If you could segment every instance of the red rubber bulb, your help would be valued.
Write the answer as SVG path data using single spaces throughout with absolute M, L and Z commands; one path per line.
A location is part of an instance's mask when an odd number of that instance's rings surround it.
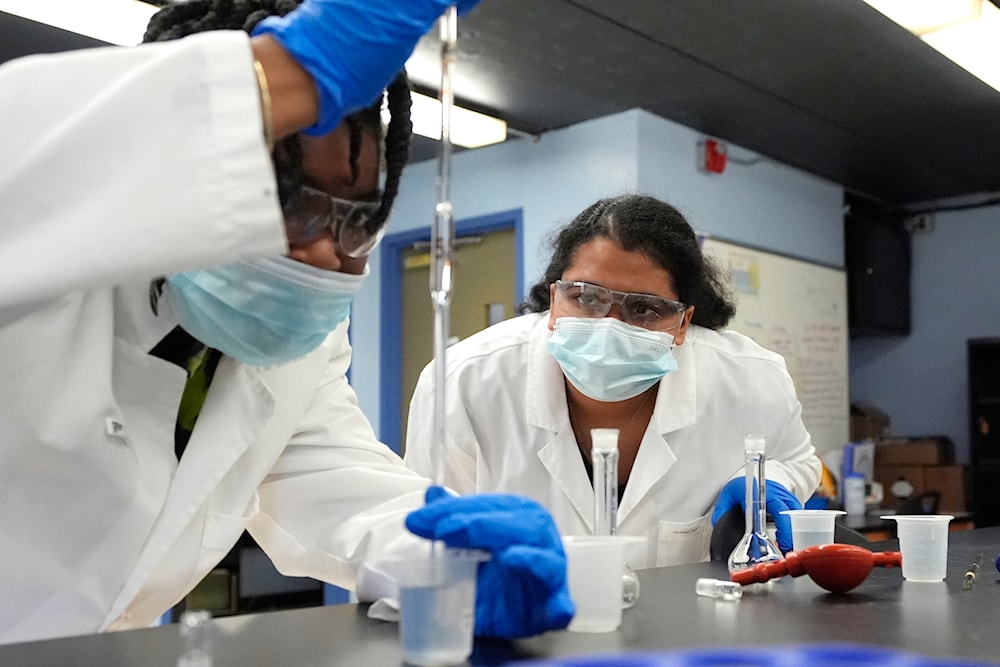
M 800 576 L 806 573 L 819 586 L 831 592 L 847 592 L 862 583 L 876 566 L 897 567 L 901 565 L 901 552 L 886 552 L 874 553 L 860 546 L 841 544 L 825 544 L 787 553 L 784 560 L 760 564 L 731 574 L 731 580 L 742 585 L 765 582 L 785 575 Z

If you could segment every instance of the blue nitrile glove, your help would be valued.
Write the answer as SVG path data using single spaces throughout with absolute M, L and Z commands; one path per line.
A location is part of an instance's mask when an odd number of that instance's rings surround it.
M 491 552 L 491 558 L 480 565 L 477 586 L 475 635 L 484 637 L 515 638 L 529 636 L 566 627 L 576 611 L 569 594 L 567 579 L 567 561 L 560 536 L 550 515 L 540 504 L 528 498 L 506 494 L 453 495 L 441 487 L 431 486 L 426 493 L 427 505 L 407 515 L 406 526 L 410 531 L 424 538 L 443 541 L 448 547 L 482 549 Z
M 322 135 L 333 130 L 345 115 L 370 105 L 405 63 L 419 40 L 450 5 L 456 4 L 460 13 L 468 12 L 479 0 L 305 0 L 298 8 L 283 17 L 271 16 L 264 19 L 253 30 L 254 35 L 270 34 L 314 79 L 319 95 L 319 117 L 317 123 L 304 130 L 305 134 Z
M 777 540 L 779 549 L 784 553 L 792 550 L 792 535 L 791 520 L 789 516 L 781 514 L 782 510 L 802 509 L 802 504 L 790 491 L 780 484 L 770 480 L 766 480 L 766 510 L 772 517 L 775 523 Z M 712 526 L 728 511 L 734 507 L 740 507 L 745 511 L 745 478 L 736 478 L 728 482 L 721 490 L 712 517 Z

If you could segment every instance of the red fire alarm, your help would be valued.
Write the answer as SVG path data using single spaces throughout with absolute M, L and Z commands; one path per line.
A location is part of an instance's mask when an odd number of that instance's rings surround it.
M 701 162 L 700 167 L 707 172 L 720 174 L 725 171 L 727 159 L 726 146 L 724 143 L 711 139 L 707 139 L 700 143 Z

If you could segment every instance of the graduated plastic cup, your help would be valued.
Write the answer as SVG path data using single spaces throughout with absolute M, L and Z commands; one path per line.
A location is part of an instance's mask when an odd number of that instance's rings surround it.
M 788 515 L 791 521 L 793 549 L 797 551 L 813 546 L 823 544 L 831 544 L 835 542 L 835 520 L 838 515 L 844 515 L 846 511 L 838 510 L 812 509 L 798 509 L 794 510 L 784 510 L 779 513 Z
M 619 627 L 622 619 L 623 569 L 625 549 L 628 544 L 642 542 L 643 538 L 631 536 L 566 536 L 562 538 L 568 561 L 568 579 L 570 594 L 576 607 L 576 613 L 568 627 L 569 631 L 592 633 L 611 632 Z
M 440 549 L 433 557 L 425 552 L 404 560 L 384 562 L 380 564 L 398 583 L 400 608 L 400 636 L 405 661 L 411 665 L 438 666 L 461 664 L 472 654 L 477 574 L 479 563 L 489 559 L 489 553 L 471 550 Z
M 950 515 L 885 515 L 882 519 L 897 521 L 897 531 L 902 559 L 902 574 L 905 580 L 916 582 L 935 582 L 943 580 L 946 575 L 949 531 L 948 524 L 954 517 Z

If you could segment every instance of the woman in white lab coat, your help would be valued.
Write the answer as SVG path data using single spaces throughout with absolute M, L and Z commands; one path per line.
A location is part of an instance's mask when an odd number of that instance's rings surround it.
M 634 569 L 707 560 L 712 527 L 711 514 L 722 487 L 744 473 L 744 435 L 766 435 L 767 477 L 793 506 L 809 498 L 819 481 L 820 464 L 801 419 L 801 408 L 783 359 L 736 332 L 723 330 L 735 311 L 720 274 L 701 254 L 694 231 L 676 209 L 652 197 L 628 195 L 596 202 L 560 231 L 546 275 L 532 288 L 526 306 L 532 313 L 497 324 L 450 347 L 447 357 L 445 468 L 447 484 L 463 492 L 502 490 L 534 497 L 552 512 L 563 535 L 593 532 L 594 505 L 590 474 L 590 428 L 609 427 L 620 429 L 618 534 L 646 537 L 645 543 L 629 548 L 627 560 Z M 405 455 L 406 464 L 425 475 L 429 470 L 433 382 L 430 365 L 420 376 L 410 408 Z
M 361 599 L 382 593 L 368 558 L 417 540 L 402 528 L 407 513 L 423 505 L 427 480 L 406 469 L 392 451 L 377 441 L 344 376 L 350 361 L 346 314 L 392 203 L 409 140 L 408 87 L 398 87 L 386 143 L 387 179 L 379 188 L 380 91 L 448 2 L 355 2 L 312 2 L 310 13 L 288 12 L 297 2 L 262 3 L 246 30 L 267 14 L 287 14 L 251 40 L 243 31 L 211 32 L 164 44 L 28 58 L 0 67 L 0 144 L 4 146 L 0 178 L 0 434 L 0 643 L 149 625 L 191 590 L 248 529 L 281 571 L 357 588 Z M 214 376 L 184 425 L 188 363 L 164 344 L 179 337 L 213 359 Z M 219 26 L 187 23 L 219 2 L 205 0 L 165 9 L 153 19 L 147 38 L 173 37 Z M 296 29 L 337 33 L 303 46 Z M 543 631 L 519 625 L 511 632 Z M 272 163 L 270 140 L 279 140 Z M 162 30 L 177 18 L 175 33 Z

